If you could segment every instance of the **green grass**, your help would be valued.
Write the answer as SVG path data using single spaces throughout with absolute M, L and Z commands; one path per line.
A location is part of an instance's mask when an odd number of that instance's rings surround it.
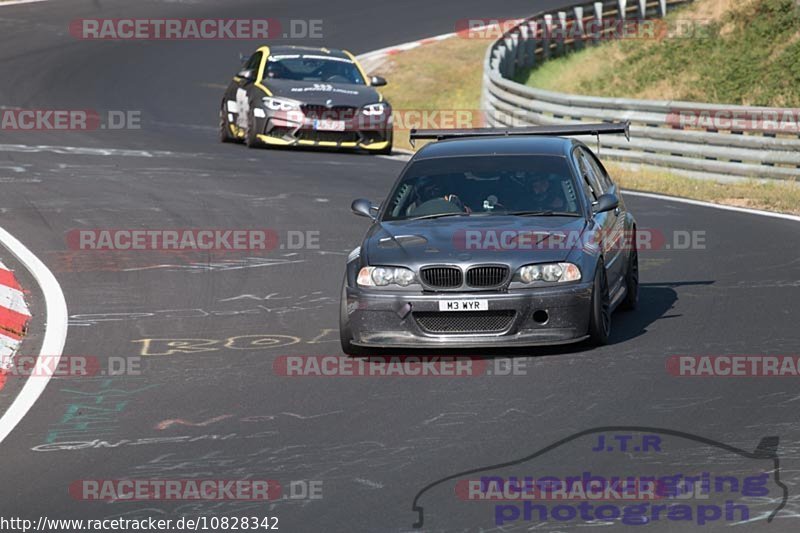
M 674 27 L 681 21 L 692 20 L 704 29 L 699 37 L 647 39 L 631 39 L 605 43 L 546 63 L 542 67 L 521 75 L 517 80 L 532 86 L 552 90 L 597 96 L 666 99 L 762 106 L 800 107 L 800 7 L 795 0 L 699 0 L 693 4 L 670 14 L 667 19 L 668 27 Z
M 390 57 L 375 73 L 386 77 L 390 83 L 381 90 L 391 104 L 399 118 L 406 116 L 409 111 L 423 110 L 464 111 L 478 118 L 480 114 L 479 105 L 481 88 L 483 55 L 491 41 L 483 39 L 467 39 L 457 37 L 421 46 Z M 400 148 L 410 149 L 407 129 L 395 129 L 395 145 Z

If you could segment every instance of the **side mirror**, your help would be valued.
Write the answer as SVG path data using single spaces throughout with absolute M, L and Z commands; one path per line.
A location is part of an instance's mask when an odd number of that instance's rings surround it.
M 237 76 L 248 80 L 253 80 L 255 77 L 254 71 L 249 69 L 243 69 L 237 73 Z
M 593 212 L 597 214 L 609 211 L 616 209 L 619 205 L 619 200 L 616 195 L 612 194 L 602 194 L 593 205 Z
M 355 215 L 367 217 L 374 220 L 377 216 L 372 212 L 377 210 L 377 207 L 372 204 L 369 200 L 365 199 L 358 199 L 353 201 L 351 205 L 351 209 Z
M 386 79 L 380 76 L 372 76 L 370 79 L 370 85 L 378 87 L 379 86 L 386 86 L 388 83 Z

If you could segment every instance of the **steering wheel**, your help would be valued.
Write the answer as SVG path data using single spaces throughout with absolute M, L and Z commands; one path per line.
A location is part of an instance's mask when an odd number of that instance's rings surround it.
M 444 199 L 449 202 L 453 204 L 463 211 L 467 211 L 467 209 L 463 203 L 458 196 L 454 194 L 449 194 L 451 195 L 445 195 Z

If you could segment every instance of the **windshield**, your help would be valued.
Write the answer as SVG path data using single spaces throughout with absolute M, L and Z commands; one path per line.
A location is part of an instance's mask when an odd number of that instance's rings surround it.
M 406 170 L 403 177 L 389 196 L 384 221 L 464 215 L 525 215 L 546 214 L 570 216 L 580 216 L 580 208 L 571 171 L 565 157 L 557 156 L 492 156 L 452 157 L 420 160 L 411 164 Z
M 276 79 L 286 79 L 290 80 L 364 85 L 365 81 L 356 65 L 349 59 L 326 56 L 296 54 L 269 56 L 266 69 L 266 77 Z

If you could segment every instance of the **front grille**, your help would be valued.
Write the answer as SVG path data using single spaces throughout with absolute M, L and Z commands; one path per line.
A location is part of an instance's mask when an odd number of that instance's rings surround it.
M 424 284 L 431 288 L 444 289 L 459 288 L 463 283 L 463 274 L 460 268 L 454 267 L 425 267 L 420 270 L 421 278 Z
M 466 277 L 468 286 L 478 288 L 497 287 L 505 282 L 510 269 L 506 266 L 480 266 L 471 268 L 467 272 Z
M 308 140 L 316 142 L 335 142 L 339 143 L 344 142 L 358 142 L 358 136 L 357 132 L 349 131 L 344 131 L 340 132 L 334 131 L 304 130 L 298 130 L 297 134 L 297 138 L 301 140 Z
M 497 311 L 453 312 L 414 312 L 413 315 L 420 328 L 426 332 L 440 334 L 468 334 L 497 333 L 505 331 L 511 326 L 516 313 L 512 310 L 499 310 Z
M 337 106 L 329 107 L 322 105 L 303 105 L 301 108 L 304 114 L 311 119 L 317 119 L 322 118 L 336 120 L 351 120 L 354 118 L 358 108 L 350 106 Z

